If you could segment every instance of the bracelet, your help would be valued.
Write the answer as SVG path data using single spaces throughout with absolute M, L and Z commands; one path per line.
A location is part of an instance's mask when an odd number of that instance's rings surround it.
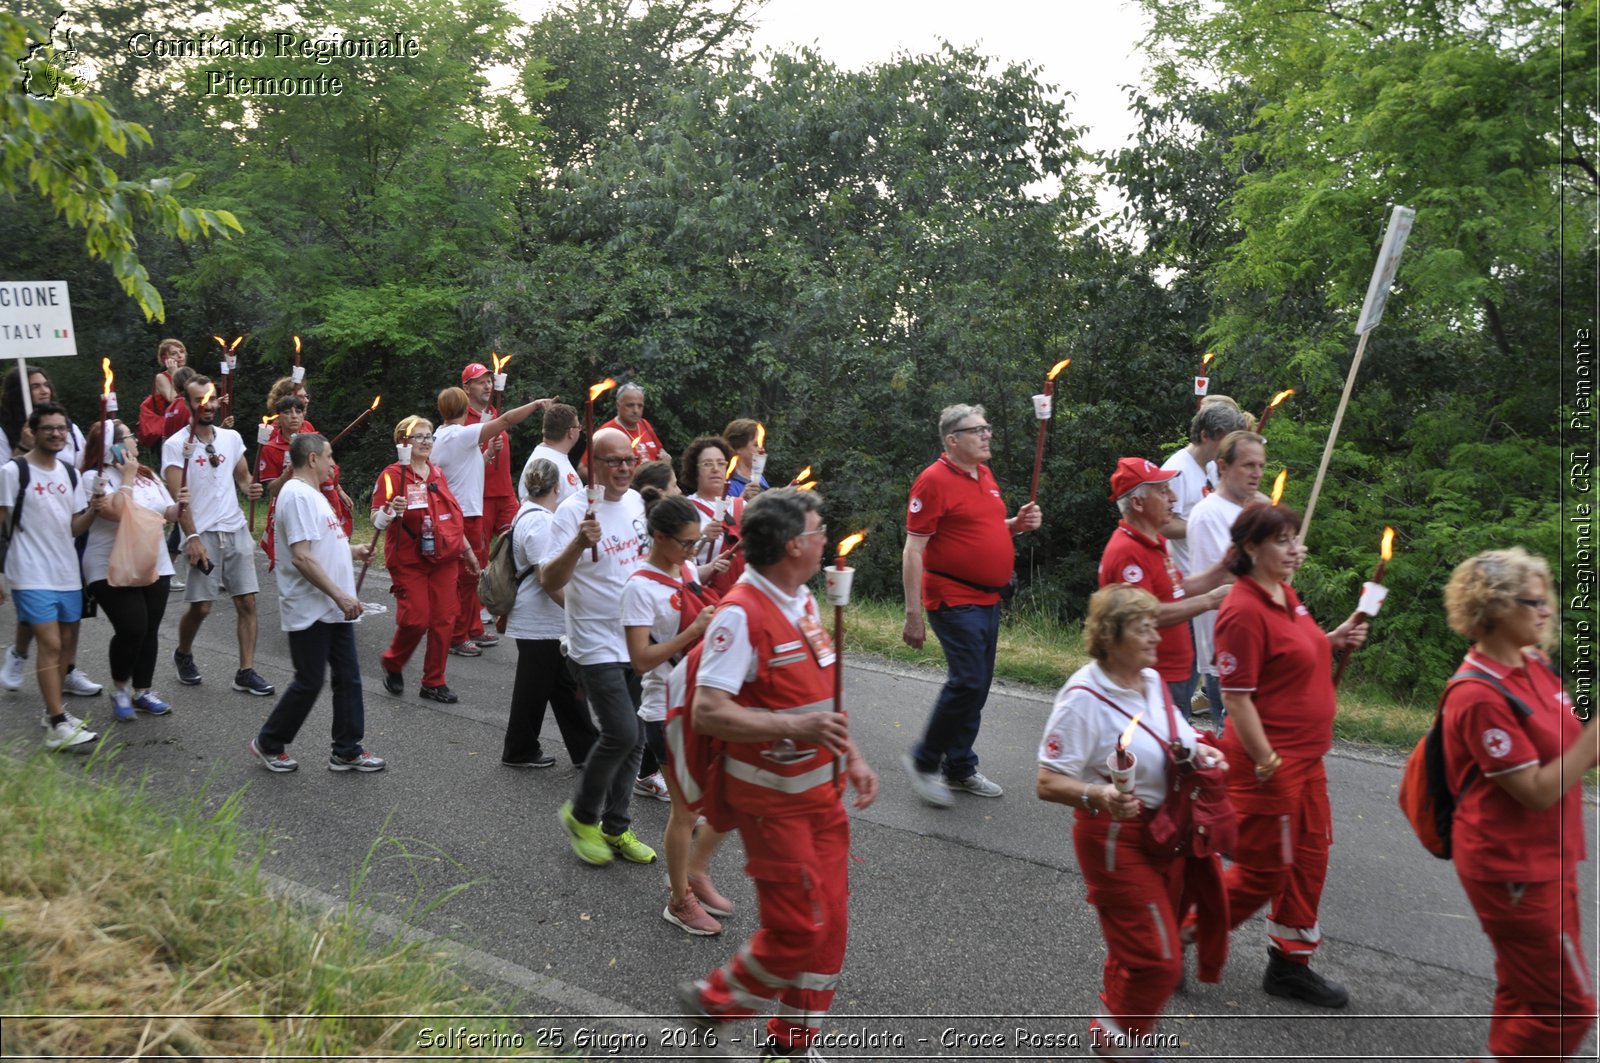
M 187 546 L 188 542 L 196 540 L 200 538 L 200 533 L 190 533 L 183 541 L 183 545 Z
M 1258 777 L 1263 777 L 1272 773 L 1281 765 L 1281 757 L 1274 749 L 1265 764 L 1256 764 L 1255 771 Z
M 1090 784 L 1086 784 L 1081 794 L 1081 799 L 1082 807 L 1093 815 L 1098 815 L 1100 811 L 1093 806 L 1090 794 Z

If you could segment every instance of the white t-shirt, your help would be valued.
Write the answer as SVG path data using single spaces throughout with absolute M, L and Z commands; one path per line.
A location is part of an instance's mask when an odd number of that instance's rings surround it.
M 537 563 L 547 551 L 554 514 L 535 503 L 527 502 L 520 508 L 513 521 L 512 559 L 515 571 L 530 570 L 519 586 L 513 608 L 507 619 L 506 633 L 510 638 L 546 640 L 559 639 L 565 634 L 565 617 L 563 608 L 552 600 L 539 583 Z
M 478 447 L 483 425 L 446 424 L 436 427 L 431 461 L 443 471 L 451 490 L 461 507 L 465 518 L 482 516 L 485 481 L 485 465 L 483 453 Z
M 565 587 L 565 614 L 569 657 L 580 665 L 629 662 L 620 616 L 622 595 L 627 579 L 640 562 L 648 546 L 643 502 L 638 492 L 629 489 L 619 501 L 600 501 L 594 509 L 601 528 L 597 561 L 591 561 L 588 547 L 581 552 L 572 577 Z M 574 538 L 587 510 L 586 492 L 567 499 L 556 510 L 548 546 L 540 564 L 546 564 L 562 552 Z
M 1190 559 L 1197 571 L 1203 571 L 1221 560 L 1231 544 L 1231 527 L 1244 508 L 1217 491 L 1208 495 L 1198 503 L 1190 515 L 1187 532 Z M 1214 654 L 1214 633 L 1218 610 L 1210 610 L 1194 617 L 1194 627 L 1197 668 L 1202 674 L 1218 675 L 1212 660 Z
M 757 675 L 757 660 L 748 635 L 748 619 L 744 609 L 735 603 L 719 606 L 703 637 L 705 643 L 696 680 L 697 686 L 708 686 L 735 695 Z M 802 586 L 798 594 L 790 596 L 752 568 L 747 568 L 738 581 L 750 583 L 765 593 L 779 608 L 783 615 L 796 624 L 808 613 L 820 623 L 816 603 L 808 586 Z M 796 639 L 801 638 L 797 628 Z
M 62 451 L 58 453 L 57 460 L 64 461 L 77 467 L 81 464 L 81 459 L 86 440 L 83 434 L 75 424 L 69 424 L 68 442 Z M 0 428 L 0 460 L 9 460 L 12 456 L 13 444 L 6 432 Z
M 1170 738 L 1164 700 L 1165 685 L 1155 669 L 1140 669 L 1144 684 L 1143 697 L 1114 684 L 1094 661 L 1075 672 L 1057 694 L 1038 752 L 1039 764 L 1048 769 L 1095 785 L 1112 782 L 1107 762 L 1132 715 L 1144 713 L 1127 747 L 1136 758 L 1134 773 L 1135 794 L 1146 808 L 1159 807 L 1166 793 L 1165 740 Z M 1180 711 L 1174 714 L 1179 738 L 1185 747 L 1193 749 L 1197 736 Z M 1092 688 L 1128 712 L 1125 716 L 1089 693 L 1069 689 L 1081 686 Z M 1147 724 L 1162 741 L 1143 730 Z
M 642 574 L 648 570 L 681 582 L 682 574 L 660 570 L 643 560 L 626 584 L 622 599 L 621 620 L 624 627 L 647 627 L 652 640 L 658 644 L 670 641 L 679 634 L 682 616 L 680 592 Z M 643 677 L 641 704 L 637 715 L 646 722 L 658 722 L 665 719 L 667 709 L 666 683 L 673 667 L 671 661 L 665 661 Z
M 71 591 L 81 589 L 83 582 L 71 527 L 73 516 L 88 507 L 88 497 L 81 479 L 73 488 L 68 467 L 58 459 L 53 469 L 45 471 L 29 463 L 27 495 L 5 565 L 5 574 L 14 590 Z M 19 483 L 16 461 L 6 461 L 0 473 L 0 507 L 14 507 Z
M 1162 470 L 1177 470 L 1179 475 L 1168 483 L 1177 497 L 1172 510 L 1173 516 L 1187 521 L 1192 510 L 1205 495 L 1208 484 L 1207 471 L 1199 465 L 1186 447 L 1172 454 L 1162 465 Z M 1191 574 L 1195 569 L 1191 567 L 1186 539 L 1170 539 L 1172 557 L 1183 574 Z
M 193 450 L 188 459 L 189 512 L 196 532 L 216 531 L 229 532 L 244 530 L 247 526 L 245 515 L 239 503 L 237 486 L 234 477 L 235 469 L 245 452 L 242 436 L 235 431 L 214 426 L 211 447 L 221 461 L 214 464 L 205 444 L 196 434 Z M 168 438 L 163 444 L 161 464 L 163 475 L 168 468 L 182 469 L 185 464 L 184 449 L 191 436 L 186 427 Z
M 354 597 L 354 573 L 349 544 L 341 523 L 321 491 L 292 476 L 281 489 L 276 502 L 274 531 L 277 562 L 275 570 L 279 590 L 281 627 L 285 632 L 304 630 L 316 623 L 348 623 L 335 601 L 302 576 L 292 561 L 292 545 L 301 542 L 311 542 L 311 554 L 337 588 Z
M 107 579 L 109 559 L 120 524 L 101 517 L 93 521 L 87 534 L 86 546 L 81 559 L 85 584 Z M 157 480 L 139 478 L 131 489 L 131 501 L 159 513 L 163 513 L 174 503 L 164 484 Z M 163 542 L 157 553 L 156 575 L 174 575 L 174 567 Z M 108 466 L 104 472 L 107 494 L 117 491 L 122 485 L 121 473 L 114 467 Z M 84 487 L 87 495 L 92 495 L 100 476 L 98 469 L 83 473 Z
M 557 467 L 560 472 L 557 503 L 563 502 L 573 494 L 578 493 L 582 490 L 582 483 L 567 454 L 540 443 L 533 451 L 527 460 L 517 481 L 517 490 L 519 499 L 524 502 L 529 500 L 525 487 L 525 483 L 528 472 L 534 462 L 541 458 L 549 460 Z

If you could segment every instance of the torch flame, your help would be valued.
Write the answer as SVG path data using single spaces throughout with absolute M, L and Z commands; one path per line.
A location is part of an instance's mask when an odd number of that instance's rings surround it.
M 1071 364 L 1072 359 L 1069 357 L 1058 362 L 1048 371 L 1046 379 L 1052 381 L 1066 368 Z
M 613 378 L 608 377 L 603 381 L 591 386 L 589 390 L 589 401 L 592 402 L 601 394 L 617 386 L 617 381 Z
M 1208 352 L 1203 356 L 1202 363 L 1202 370 L 1204 370 L 1215 357 L 1214 352 Z
M 301 353 L 301 341 L 299 335 L 294 335 L 293 338 L 295 348 L 295 352 L 297 356 Z
M 210 403 L 215 396 L 216 392 L 214 383 L 208 384 L 207 389 L 200 399 L 198 405 L 203 407 Z
M 230 353 L 234 351 L 246 336 L 240 334 L 227 349 Z
M 386 501 L 391 500 L 394 496 L 391 480 L 388 473 L 386 471 L 383 475 L 384 488 Z
M 114 389 L 114 375 L 111 367 L 111 363 L 109 357 L 103 357 L 102 362 L 102 367 L 104 378 L 104 385 L 103 394 L 109 395 Z
M 1271 504 L 1274 506 L 1278 505 L 1282 496 L 1287 477 L 1287 470 L 1285 467 L 1276 477 L 1271 495 Z
M 1130 724 L 1124 730 L 1119 737 L 1116 748 L 1118 752 L 1124 751 L 1129 743 L 1132 739 L 1139 721 L 1144 713 L 1140 712 L 1135 714 L 1130 721 Z
M 272 414 L 274 415 L 262 416 L 262 425 L 269 424 L 278 418 L 279 414 Z
M 494 373 L 501 373 L 511 359 L 513 355 L 507 355 L 502 358 L 494 352 L 491 352 L 491 357 Z
M 1269 405 L 1269 408 L 1275 408 L 1289 397 L 1296 393 L 1293 388 L 1281 391 L 1274 396 Z
M 737 468 L 739 457 L 736 455 L 729 460 L 725 475 L 725 479 L 731 479 Z
M 1381 542 L 1380 553 L 1381 559 L 1386 562 L 1391 559 L 1393 542 L 1395 535 L 1395 530 L 1387 525 L 1384 529 Z
M 836 557 L 842 558 L 846 556 L 867 537 L 867 530 L 862 530 L 845 537 L 837 546 Z
M 376 410 L 380 404 L 381 398 L 381 393 L 375 396 L 370 408 L 372 410 Z
M 797 487 L 806 481 L 812 477 L 812 466 L 808 465 L 799 473 L 794 477 L 794 481 Z
M 766 432 L 764 424 L 757 422 L 757 427 L 755 440 L 758 452 L 763 451 Z
M 228 348 L 227 347 L 226 341 L 220 336 L 213 334 L 212 338 L 225 352 Z
M 816 480 L 796 485 L 796 491 L 809 491 L 814 489 L 819 485 Z

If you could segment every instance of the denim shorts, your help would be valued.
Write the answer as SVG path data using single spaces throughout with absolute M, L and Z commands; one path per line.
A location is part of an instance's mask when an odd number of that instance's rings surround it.
M 81 620 L 83 605 L 83 592 L 81 588 L 69 591 L 16 589 L 12 592 L 17 618 L 20 623 L 34 624 L 45 623 L 76 623 Z

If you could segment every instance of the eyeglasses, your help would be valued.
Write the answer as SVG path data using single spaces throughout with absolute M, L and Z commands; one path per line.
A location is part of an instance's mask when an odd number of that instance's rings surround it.
M 66 434 L 69 430 L 67 426 L 63 425 L 40 425 L 35 431 L 36 434 Z
M 406 438 L 413 444 L 427 444 L 432 442 L 434 438 L 432 434 L 414 434 Z
M 723 469 L 726 465 L 726 461 L 722 459 L 716 460 L 700 461 L 696 464 L 698 468 L 704 470 L 710 470 Z
M 204 448 L 210 465 L 214 468 L 218 466 L 225 460 L 223 456 L 216 453 L 215 449 L 213 444 L 207 443 Z
M 640 463 L 638 457 L 611 457 L 599 459 L 601 463 L 613 470 L 635 466 Z
M 991 437 L 993 433 L 992 425 L 986 424 L 953 429 L 951 434 L 977 433 L 981 437 Z
M 1531 598 L 1517 597 L 1513 600 L 1523 606 L 1537 611 L 1551 608 L 1547 599 L 1537 598 Z
M 683 539 L 672 536 L 665 536 L 667 540 L 675 543 L 686 552 L 692 553 L 699 547 L 700 543 L 699 538 L 693 538 Z
M 821 524 L 818 528 L 802 532 L 796 537 L 803 537 L 811 535 L 819 535 L 826 536 L 828 529 L 827 524 Z

